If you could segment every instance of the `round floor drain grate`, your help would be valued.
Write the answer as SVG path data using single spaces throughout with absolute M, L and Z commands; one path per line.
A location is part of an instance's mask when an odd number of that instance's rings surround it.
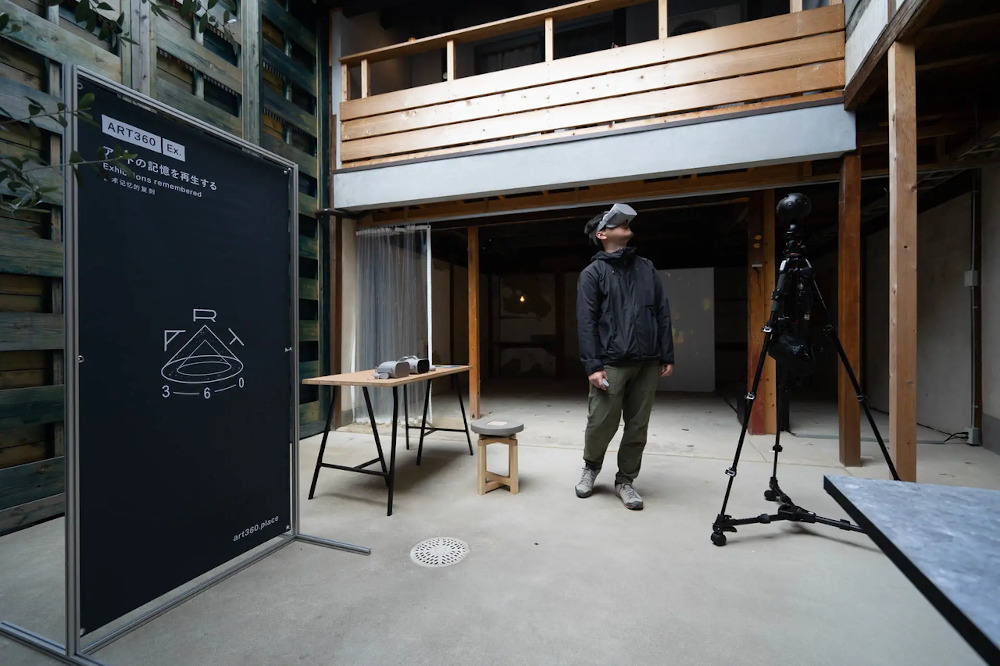
M 414 546 L 410 553 L 411 560 L 418 565 L 429 567 L 441 567 L 453 565 L 462 560 L 469 553 L 469 546 L 464 542 L 457 539 L 445 537 L 426 539 Z

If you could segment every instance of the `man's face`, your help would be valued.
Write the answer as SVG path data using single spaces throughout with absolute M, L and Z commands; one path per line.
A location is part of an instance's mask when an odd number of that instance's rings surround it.
M 613 241 L 623 245 L 628 243 L 632 239 L 634 235 L 630 228 L 630 222 L 625 222 L 617 227 L 607 227 L 597 234 L 599 238 L 604 234 L 603 240 Z

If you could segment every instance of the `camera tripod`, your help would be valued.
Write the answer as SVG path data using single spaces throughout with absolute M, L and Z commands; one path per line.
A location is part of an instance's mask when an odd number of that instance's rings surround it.
M 894 480 L 900 480 L 870 411 L 867 398 L 862 391 L 833 325 L 829 321 L 829 314 L 814 278 L 814 270 L 804 255 L 805 249 L 799 228 L 793 222 L 787 232 L 788 239 L 772 296 L 772 306 L 768 321 L 764 328 L 764 339 L 751 387 L 745 397 L 746 403 L 740 436 L 732 466 L 725 471 L 729 478 L 721 510 L 714 522 L 710 541 L 717 546 L 726 545 L 726 532 L 736 532 L 736 526 L 787 521 L 824 524 L 844 530 L 864 532 L 862 528 L 845 519 L 837 520 L 817 515 L 796 504 L 780 487 L 777 477 L 778 456 L 782 450 L 779 427 L 775 436 L 772 474 L 764 496 L 766 501 L 780 501 L 776 514 L 764 513 L 754 517 L 735 519 L 725 513 L 735 478 L 766 356 L 770 352 L 788 373 L 806 375 L 815 367 L 815 352 L 799 333 L 809 325 L 814 295 L 827 322 L 821 330 L 835 345 L 839 356 L 876 438 Z M 791 194 L 778 205 L 778 214 L 803 219 L 811 206 L 803 194 Z M 788 398 L 788 385 L 784 383 L 778 387 L 778 414 Z

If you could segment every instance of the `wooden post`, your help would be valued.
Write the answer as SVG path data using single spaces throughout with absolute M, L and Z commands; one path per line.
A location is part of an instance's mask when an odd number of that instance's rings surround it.
M 554 58 L 554 21 L 553 17 L 547 17 L 545 20 L 544 37 L 545 59 L 546 62 L 551 62 Z
M 838 285 L 838 335 L 848 360 L 857 378 L 861 375 L 860 360 L 861 337 L 860 316 L 861 255 L 860 210 L 861 162 L 859 151 L 845 155 L 842 159 L 839 202 Z M 840 462 L 845 466 L 860 466 L 860 408 L 855 390 L 842 364 L 840 364 L 838 380 L 839 449 Z
M 915 50 L 912 45 L 896 42 L 890 46 L 888 54 L 890 167 L 889 289 L 889 408 L 891 453 L 900 478 L 906 481 L 916 481 L 917 357 L 917 176 L 915 89 Z
M 370 94 L 370 64 L 367 58 L 361 61 L 361 98 L 367 98 Z
M 47 92 L 57 98 L 62 98 L 62 65 L 49 60 L 47 64 L 48 73 L 46 87 Z M 52 278 L 49 295 L 52 314 L 64 314 L 64 278 Z M 48 132 L 48 160 L 50 164 L 60 164 L 67 158 L 64 153 L 61 135 Z M 60 206 L 52 206 L 50 216 L 50 240 L 62 243 L 64 239 L 62 214 L 64 209 Z M 51 384 L 60 385 L 65 383 L 65 368 L 63 350 L 51 352 L 52 373 L 50 379 Z M 51 455 L 56 457 L 65 455 L 65 425 L 63 421 L 52 425 L 52 446 Z M 58 6 L 48 8 L 47 19 L 58 24 Z
M 563 377 L 566 373 L 566 356 L 564 352 L 566 340 L 566 310 L 565 287 L 565 275 L 561 270 L 555 274 L 555 292 L 554 297 L 556 324 L 556 346 L 555 351 L 556 359 L 556 374 L 557 378 Z
M 200 29 L 199 19 L 203 12 L 192 13 L 191 22 L 191 35 L 196 44 L 204 46 L 204 34 Z M 192 74 L 194 86 L 194 96 L 200 99 L 204 99 L 204 74 L 196 68 L 192 68 Z M 252 5 L 254 3 L 247 3 Z
M 446 80 L 451 81 L 455 79 L 456 60 L 455 49 L 455 40 L 448 40 L 446 47 Z
M 751 389 L 764 338 L 763 328 L 769 318 L 771 306 L 771 295 L 775 285 L 775 195 L 773 190 L 754 193 L 750 203 L 751 209 L 748 221 L 748 304 L 747 392 Z M 775 434 L 777 430 L 776 389 L 776 366 L 774 360 L 768 356 L 765 363 L 749 424 L 749 434 Z
M 972 288 L 973 367 L 972 424 L 980 436 L 978 444 L 982 445 L 983 387 L 982 333 L 983 327 L 981 274 L 983 262 L 982 251 L 983 242 L 982 190 L 982 169 L 972 170 L 973 186 L 973 232 L 972 237 L 973 263 L 972 268 L 978 278 Z M 970 436 L 969 444 L 974 444 Z
M 794 13 L 802 11 L 802 0 L 789 0 L 789 13 Z
M 481 417 L 480 396 L 479 312 L 479 238 L 478 227 L 468 227 L 468 314 L 469 336 L 469 365 L 471 366 L 469 378 L 469 402 L 472 418 L 477 419 Z
M 659 39 L 664 39 L 668 37 L 668 0 L 658 0 L 658 33 Z
M 343 283 L 343 261 L 342 224 L 340 216 L 332 215 L 329 218 L 327 256 L 329 260 L 330 283 L 327 289 L 329 302 L 330 340 L 330 363 L 329 370 L 331 374 L 339 374 L 344 371 L 341 352 L 343 344 L 343 303 L 341 287 Z M 341 402 L 337 401 L 334 407 L 334 424 L 338 427 L 343 424 Z
M 131 88 L 145 95 L 152 95 L 151 73 L 155 68 L 155 60 L 156 56 L 155 47 L 152 41 L 152 33 L 149 4 L 138 0 L 132 0 L 130 11 L 130 37 L 133 43 L 122 43 L 122 49 L 130 49 L 129 59 L 131 67 Z
M 243 89 L 243 106 L 242 113 L 244 139 L 255 144 L 260 142 L 261 124 L 261 11 L 260 2 L 256 1 L 240 3 L 243 45 L 241 51 L 242 57 Z
M 350 68 L 345 64 L 341 64 L 341 101 L 348 101 L 351 99 L 350 94 Z

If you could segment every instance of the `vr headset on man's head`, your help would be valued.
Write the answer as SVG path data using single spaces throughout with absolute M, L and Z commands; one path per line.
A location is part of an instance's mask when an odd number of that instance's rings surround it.
M 636 217 L 637 213 L 632 207 L 626 204 L 616 203 L 608 211 L 599 214 L 587 222 L 584 231 L 596 245 L 600 245 L 600 241 L 596 238 L 596 234 L 600 231 L 607 228 L 613 228 L 629 222 Z

